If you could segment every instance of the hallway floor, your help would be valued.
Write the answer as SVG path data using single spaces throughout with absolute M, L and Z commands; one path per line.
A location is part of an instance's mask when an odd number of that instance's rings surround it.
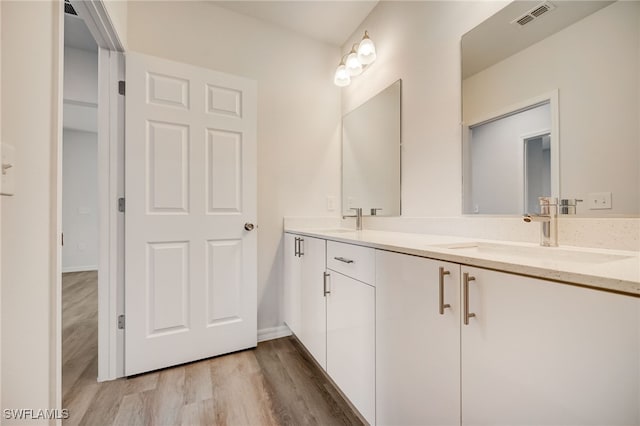
M 94 271 L 63 274 L 63 408 L 68 408 L 70 416 L 63 425 L 293 425 L 358 425 L 363 424 L 294 338 L 290 337 L 260 343 L 257 348 L 153 372 L 126 379 L 97 383 L 97 275 Z

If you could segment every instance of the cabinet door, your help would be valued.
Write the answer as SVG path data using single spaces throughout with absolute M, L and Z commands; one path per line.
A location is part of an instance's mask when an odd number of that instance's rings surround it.
M 461 271 L 476 279 L 469 282 L 469 310 L 475 314 L 462 329 L 462 423 L 469 425 L 497 424 L 508 425 L 639 425 L 639 370 L 640 366 L 639 337 L 640 316 L 638 299 L 626 296 L 475 268 L 463 267 Z
M 301 274 L 300 303 L 300 330 L 297 336 L 302 343 L 317 361 L 322 368 L 326 370 L 326 304 L 324 292 L 324 276 L 326 260 L 326 240 L 304 236 L 300 243 Z
M 378 425 L 460 425 L 460 342 L 459 265 L 406 255 L 376 250 L 376 416 Z M 443 303 L 451 305 L 440 313 L 440 289 L 439 280 L 441 266 L 447 274 L 443 274 Z
M 375 424 L 375 291 L 374 287 L 331 270 L 328 285 L 330 292 L 327 297 L 327 372 L 347 397 L 370 424 Z
M 300 236 L 286 233 L 284 235 L 284 295 L 284 322 L 294 334 L 298 335 L 300 331 L 301 299 L 301 263 L 300 259 L 297 255 L 297 239 Z

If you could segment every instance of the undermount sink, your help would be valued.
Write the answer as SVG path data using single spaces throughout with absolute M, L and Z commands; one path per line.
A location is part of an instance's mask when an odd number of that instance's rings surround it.
M 541 260 L 547 259 L 557 261 L 563 261 L 581 263 L 604 263 L 627 259 L 631 257 L 619 254 L 600 253 L 543 247 L 532 247 L 506 244 L 482 242 L 468 242 L 470 243 L 448 244 L 440 244 L 431 246 L 434 247 L 443 248 L 471 254 L 486 255 L 495 255 L 524 257 L 533 258 Z

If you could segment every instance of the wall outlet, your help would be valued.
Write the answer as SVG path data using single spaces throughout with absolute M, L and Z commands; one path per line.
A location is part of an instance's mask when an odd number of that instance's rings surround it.
M 336 209 L 336 200 L 335 196 L 327 196 L 327 211 L 335 211 Z
M 588 208 L 592 210 L 607 209 L 612 209 L 612 192 L 600 192 L 598 193 L 589 193 L 587 196 L 587 204 Z

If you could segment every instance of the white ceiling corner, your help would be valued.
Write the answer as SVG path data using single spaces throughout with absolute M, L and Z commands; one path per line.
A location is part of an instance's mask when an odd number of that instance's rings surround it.
M 377 4 L 379 0 L 326 1 L 311 0 L 279 1 L 264 0 L 252 1 L 237 0 L 233 1 L 224 1 L 210 0 L 214 5 L 282 27 L 306 36 L 338 47 L 344 44 Z

